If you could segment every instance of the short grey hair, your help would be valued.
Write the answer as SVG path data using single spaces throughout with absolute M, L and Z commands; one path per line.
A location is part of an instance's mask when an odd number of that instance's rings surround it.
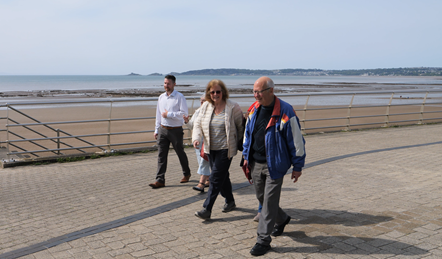
M 275 85 L 274 84 L 273 80 L 269 78 L 266 82 L 268 88 L 274 88 Z

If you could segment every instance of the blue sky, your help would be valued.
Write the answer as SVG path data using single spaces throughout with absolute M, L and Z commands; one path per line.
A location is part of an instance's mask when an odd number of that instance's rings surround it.
M 218 1 L 204 0 L 169 1 L 133 0 L 118 1 L 110 0 L 66 0 L 62 1 L 48 0 L 0 0 L 0 74 L 15 75 L 115 75 L 133 72 L 143 74 L 177 72 L 209 68 L 275 69 L 289 68 L 350 69 L 406 67 L 442 67 L 442 0 L 312 0 L 308 1 L 288 0 L 228 0 Z

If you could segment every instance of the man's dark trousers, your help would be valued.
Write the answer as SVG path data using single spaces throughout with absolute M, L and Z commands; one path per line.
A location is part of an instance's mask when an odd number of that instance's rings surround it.
M 179 159 L 184 175 L 190 175 L 190 169 L 188 163 L 188 159 L 183 146 L 183 137 L 184 133 L 182 127 L 179 127 L 171 129 L 167 129 L 161 126 L 158 130 L 157 142 L 158 148 L 158 167 L 157 172 L 156 181 L 163 183 L 165 183 L 165 175 L 167 168 L 168 155 L 170 144 L 171 143 Z

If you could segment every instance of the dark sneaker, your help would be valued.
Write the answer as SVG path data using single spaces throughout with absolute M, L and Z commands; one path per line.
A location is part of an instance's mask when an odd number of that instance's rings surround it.
M 211 216 L 211 212 L 207 210 L 205 208 L 200 211 L 195 212 L 195 216 L 199 217 L 200 218 L 205 220 L 209 220 Z
M 283 224 L 279 225 L 275 225 L 274 229 L 271 234 L 271 235 L 277 237 L 275 236 L 280 236 L 283 232 L 286 225 L 290 222 L 291 218 L 289 215 L 286 220 Z
M 251 250 L 250 249 L 250 254 L 255 256 L 259 256 L 263 255 L 272 248 L 271 247 L 270 245 L 263 245 L 258 243 L 257 242 Z
M 236 208 L 236 206 L 235 201 L 232 201 L 228 203 L 225 203 L 223 207 L 222 212 L 229 212 Z

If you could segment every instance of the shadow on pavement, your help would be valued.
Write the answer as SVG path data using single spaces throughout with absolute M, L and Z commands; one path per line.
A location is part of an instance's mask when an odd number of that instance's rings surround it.
M 319 236 L 309 237 L 302 231 L 286 232 L 283 234 L 289 237 L 296 242 L 306 244 L 309 246 L 297 247 L 276 247 L 272 249 L 278 253 L 320 253 L 324 252 L 330 254 L 348 254 L 361 255 L 388 254 L 410 256 L 422 255 L 428 253 L 428 251 L 406 243 L 380 238 L 352 237 L 348 236 Z

